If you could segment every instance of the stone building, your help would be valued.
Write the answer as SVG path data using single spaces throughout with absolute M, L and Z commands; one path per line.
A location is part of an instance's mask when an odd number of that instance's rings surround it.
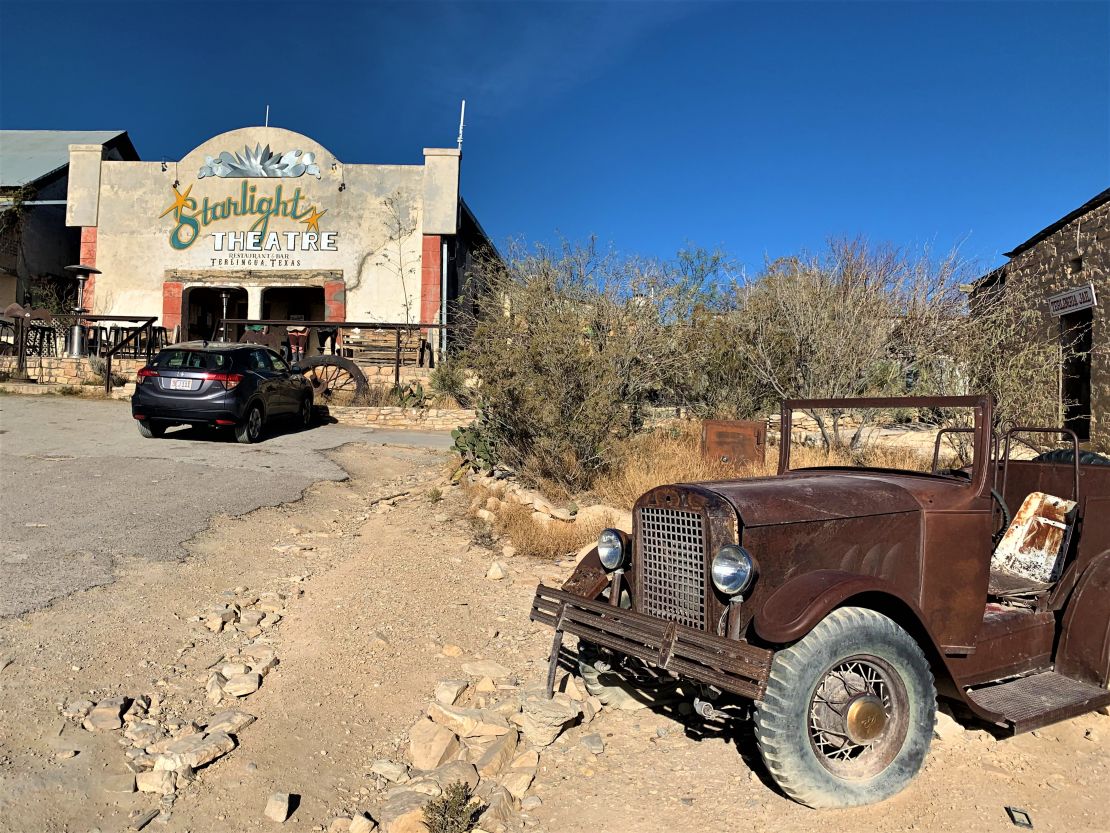
M 102 272 L 86 284 L 85 306 L 100 314 L 154 316 L 180 339 L 214 337 L 226 292 L 230 318 L 437 324 L 445 300 L 449 304 L 462 293 L 467 265 L 475 252 L 491 244 L 459 195 L 460 151 L 425 148 L 421 165 L 349 164 L 309 137 L 276 127 L 248 127 L 217 135 L 176 161 L 123 161 L 107 158 L 99 144 L 72 144 L 66 223 L 80 230 L 81 260 Z
M 1047 332 L 1061 341 L 1060 395 L 1062 424 L 1074 430 L 1080 439 L 1101 450 L 1110 450 L 1110 323 L 1105 310 L 1110 297 L 1110 192 L 1108 188 L 1005 254 L 1010 261 L 982 278 L 976 285 L 976 292 L 998 290 L 1019 284 L 1033 287 Z
M 68 294 L 71 308 L 76 285 L 73 275 L 65 271 L 65 267 L 76 263 L 79 256 L 80 232 L 66 226 L 66 201 L 69 175 L 70 145 L 77 143 L 95 145 L 105 160 L 138 160 L 138 154 L 125 131 L 0 130 L 0 311 L 12 303 L 31 303 L 31 282 L 51 284 L 54 297 L 65 298 Z

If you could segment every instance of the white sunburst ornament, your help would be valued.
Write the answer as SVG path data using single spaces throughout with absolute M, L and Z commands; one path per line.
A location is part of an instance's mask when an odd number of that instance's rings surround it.
M 313 153 L 296 149 L 280 154 L 272 152 L 269 145 L 256 144 L 255 149 L 245 146 L 242 153 L 221 152 L 217 157 L 205 156 L 205 164 L 198 170 L 198 178 L 212 177 L 229 178 L 293 178 L 308 174 L 319 179 L 321 175 Z

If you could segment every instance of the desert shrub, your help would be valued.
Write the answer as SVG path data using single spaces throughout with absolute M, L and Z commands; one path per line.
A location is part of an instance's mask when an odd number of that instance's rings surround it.
M 424 821 L 430 833 L 468 833 L 475 825 L 479 811 L 479 806 L 471 800 L 470 786 L 462 782 L 454 782 L 446 787 L 440 797 L 428 801 L 423 807 Z
M 540 247 L 508 262 L 486 261 L 479 268 L 478 310 L 465 326 L 470 338 L 462 360 L 477 375 L 483 426 L 496 460 L 531 482 L 551 481 L 572 492 L 587 487 L 616 457 L 616 445 L 642 427 L 644 409 L 656 401 L 682 399 L 699 385 L 702 343 L 694 338 L 694 312 L 706 299 L 706 284 L 712 270 L 723 268 L 718 260 L 681 257 L 669 262 L 643 260 L 599 252 L 592 246 L 556 249 Z
M 471 399 L 471 390 L 467 382 L 467 374 L 465 368 L 457 362 L 445 361 L 437 365 L 432 371 L 429 377 L 429 388 L 434 395 L 442 401 L 452 401 L 460 407 L 468 407 Z

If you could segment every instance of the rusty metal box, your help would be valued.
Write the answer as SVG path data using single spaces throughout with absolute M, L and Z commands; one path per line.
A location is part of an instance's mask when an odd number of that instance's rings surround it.
M 705 459 L 737 467 L 753 463 L 761 463 L 765 460 L 766 438 L 766 424 L 760 421 L 718 420 L 704 420 L 701 437 L 701 453 Z

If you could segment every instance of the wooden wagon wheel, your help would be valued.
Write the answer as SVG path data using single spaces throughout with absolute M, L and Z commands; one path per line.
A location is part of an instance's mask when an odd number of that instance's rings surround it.
M 349 405 L 366 393 L 367 389 L 366 377 L 355 363 L 345 357 L 330 355 L 324 355 L 304 359 L 300 364 L 305 376 L 313 386 L 314 400 L 317 405 Z

